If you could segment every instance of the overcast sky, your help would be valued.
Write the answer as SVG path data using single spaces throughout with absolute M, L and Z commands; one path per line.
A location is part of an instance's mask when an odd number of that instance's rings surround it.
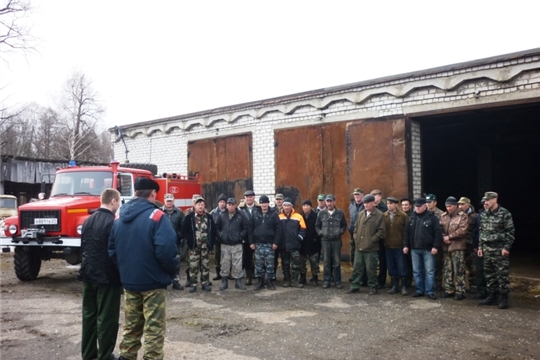
M 419 70 L 540 47 L 539 1 L 384 1 L 176 1 L 32 0 L 33 12 L 27 19 L 32 25 L 32 34 L 40 40 L 36 52 L 25 55 L 9 55 L 6 63 L 0 63 L 3 107 L 16 106 L 33 101 L 45 106 L 52 106 L 66 79 L 77 69 L 91 79 L 105 108 L 104 126 L 109 127 L 156 119 L 219 107 Z

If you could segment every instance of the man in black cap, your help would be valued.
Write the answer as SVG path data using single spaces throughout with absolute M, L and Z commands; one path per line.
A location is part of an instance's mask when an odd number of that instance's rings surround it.
M 281 240 L 282 230 L 282 226 L 277 211 L 269 206 L 269 197 L 263 194 L 259 199 L 260 206 L 260 210 L 255 210 L 251 218 L 249 230 L 249 239 L 250 247 L 255 253 L 255 260 L 256 276 L 258 280 L 254 290 L 261 290 L 265 283 L 264 279 L 266 273 L 267 285 L 268 289 L 275 290 L 273 283 L 275 276 L 275 268 L 274 259 L 275 253 Z
M 488 293 L 488 297 L 478 303 L 481 305 L 488 305 L 495 304 L 497 300 L 496 292 L 498 291 L 501 296 L 499 308 L 504 309 L 508 308 L 508 295 L 510 290 L 509 273 L 509 260 L 510 250 L 514 241 L 515 229 L 511 213 L 506 209 L 502 207 L 498 204 L 498 193 L 491 191 L 487 191 L 484 196 L 487 209 L 480 216 L 480 230 L 479 239 L 478 256 L 484 258 L 484 272 L 487 283 Z
M 249 223 L 254 211 L 260 211 L 260 206 L 255 200 L 255 192 L 252 190 L 247 190 L 244 194 L 244 200 L 238 207 Z M 246 280 L 245 285 L 252 285 L 252 281 L 254 269 L 253 256 L 253 251 L 250 246 L 249 241 L 246 239 L 243 244 L 243 267 L 246 273 Z
M 354 228 L 353 237 L 356 251 L 351 284 L 347 293 L 354 293 L 359 291 L 361 278 L 364 272 L 367 272 L 368 285 L 370 289 L 369 295 L 373 295 L 377 294 L 377 282 L 376 271 L 378 260 L 379 242 L 386 236 L 386 227 L 383 213 L 375 206 L 375 198 L 372 194 L 364 196 L 364 208 L 359 214 Z
M 451 196 L 446 199 L 445 204 L 447 210 L 441 217 L 440 222 L 442 230 L 443 242 L 442 247 L 444 260 L 443 271 L 443 283 L 444 291 L 443 298 L 447 298 L 453 296 L 455 300 L 463 300 L 465 291 L 465 275 L 464 256 L 467 244 L 468 219 L 466 214 L 458 211 L 458 203 L 455 197 Z
M 138 350 L 141 346 L 141 336 L 145 338 L 143 358 L 152 359 L 164 359 L 163 349 L 166 324 L 166 287 L 171 284 L 179 266 L 177 255 L 176 234 L 169 220 L 159 208 L 154 205 L 160 184 L 149 178 L 139 178 L 135 184 L 135 198 L 123 205 L 120 211 L 119 219 L 114 222 L 109 240 L 108 252 L 111 259 L 118 267 L 122 284 L 124 288 L 124 304 L 125 320 L 122 340 L 119 348 L 121 358 L 136 359 Z
M 307 262 L 309 261 L 312 276 L 309 282 L 314 286 L 318 285 L 319 263 L 319 255 L 321 247 L 320 239 L 316 231 L 316 226 L 317 214 L 313 211 L 311 199 L 305 199 L 302 206 L 304 220 L 306 224 L 306 235 L 302 243 L 302 247 L 300 252 L 301 258 L 301 268 L 300 283 L 306 285 L 307 281 L 306 277 L 307 273 Z
M 216 227 L 212 217 L 205 209 L 205 202 L 204 198 L 200 197 L 195 200 L 194 210 L 185 217 L 182 228 L 183 234 L 190 249 L 189 256 L 189 282 L 190 292 L 196 292 L 199 274 L 201 274 L 200 279 L 202 291 L 211 291 L 211 285 L 209 277 L 209 253 L 213 248 L 217 235 Z
M 426 199 L 420 198 L 415 200 L 415 215 L 409 219 L 405 229 L 403 240 L 403 252 L 406 254 L 412 252 L 413 272 L 415 281 L 416 291 L 413 297 L 420 297 L 426 295 L 432 300 L 436 300 L 437 298 L 434 292 L 435 272 L 435 256 L 439 250 L 442 240 L 442 230 L 438 219 L 431 211 L 427 211 Z
M 336 288 L 342 289 L 341 276 L 341 254 L 342 242 L 341 237 L 347 229 L 347 224 L 343 211 L 335 207 L 335 198 L 332 194 L 328 194 L 326 198 L 327 209 L 318 213 L 316 224 L 316 229 L 317 233 L 321 239 L 321 244 L 323 251 L 324 271 L 323 288 L 329 288 L 331 279 L 332 277 Z
M 218 203 L 216 208 L 212 210 L 210 214 L 211 214 L 215 223 L 217 223 L 218 218 L 221 213 L 225 213 L 227 210 L 227 197 L 224 193 L 218 196 Z M 221 243 L 219 242 L 214 245 L 214 260 L 216 272 L 216 277 L 213 278 L 213 280 L 222 280 L 221 273 Z
M 248 219 L 238 211 L 235 198 L 229 198 L 227 201 L 227 212 L 220 214 L 216 223 L 218 238 L 222 246 L 222 257 L 221 262 L 223 275 L 220 290 L 224 290 L 228 288 L 228 278 L 230 274 L 236 280 L 235 288 L 242 290 L 247 290 L 241 280 L 243 277 L 242 266 L 243 242 L 248 242 Z

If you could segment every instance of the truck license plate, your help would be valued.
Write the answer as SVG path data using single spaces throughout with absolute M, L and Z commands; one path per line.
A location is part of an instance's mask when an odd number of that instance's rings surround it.
M 58 223 L 58 219 L 54 218 L 38 218 L 34 219 L 34 224 L 37 225 L 55 225 Z

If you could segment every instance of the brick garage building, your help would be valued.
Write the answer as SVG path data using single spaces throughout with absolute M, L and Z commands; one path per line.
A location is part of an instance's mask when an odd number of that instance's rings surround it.
M 531 199 L 524 196 L 529 189 L 536 188 L 534 169 L 539 153 L 536 136 L 540 127 L 540 48 L 526 51 L 420 71 L 188 114 L 122 126 L 125 141 L 130 153 L 130 161 L 156 163 L 161 172 L 200 173 L 204 181 L 204 195 L 212 206 L 221 192 L 240 199 L 245 189 L 253 188 L 258 195 L 282 192 L 296 199 L 297 208 L 303 198 L 315 199 L 319 192 L 335 193 L 338 207 L 347 209 L 353 188 L 360 187 L 367 191 L 377 188 L 382 190 L 384 196 L 417 197 L 426 192 L 435 193 L 439 198 L 467 196 L 477 204 L 484 191 L 491 189 L 499 192 L 502 204 L 514 213 L 518 238 L 517 247 L 540 250 L 530 215 L 534 211 Z M 124 145 L 117 141 L 115 145 L 115 157 L 120 160 L 124 158 Z

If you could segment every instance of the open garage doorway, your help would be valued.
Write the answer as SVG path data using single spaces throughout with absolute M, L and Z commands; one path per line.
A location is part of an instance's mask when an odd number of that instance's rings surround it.
M 512 213 L 516 229 L 516 239 L 513 249 L 520 252 L 533 252 L 540 256 L 539 208 L 537 204 L 540 193 L 540 102 L 536 103 L 476 110 L 464 112 L 411 118 L 420 123 L 421 127 L 423 192 L 437 194 L 439 208 L 444 209 L 444 200 L 451 195 L 457 197 L 465 196 L 470 198 L 477 210 L 484 192 L 489 190 L 499 192 L 499 203 Z

